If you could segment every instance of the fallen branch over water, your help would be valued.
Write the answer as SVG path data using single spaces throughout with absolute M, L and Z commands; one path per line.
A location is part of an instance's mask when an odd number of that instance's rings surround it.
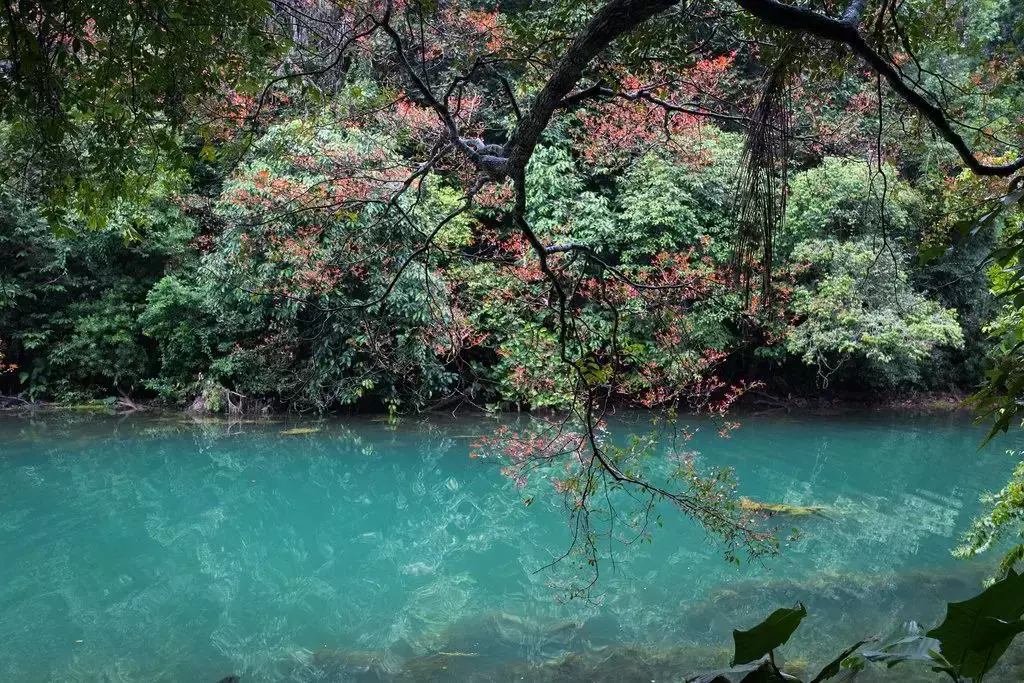
M 795 517 L 808 516 L 815 516 L 826 517 L 825 512 L 826 508 L 819 506 L 803 506 L 778 503 L 769 503 L 753 500 L 746 497 L 740 498 L 740 506 L 744 511 L 765 513 L 771 516 L 782 515 Z

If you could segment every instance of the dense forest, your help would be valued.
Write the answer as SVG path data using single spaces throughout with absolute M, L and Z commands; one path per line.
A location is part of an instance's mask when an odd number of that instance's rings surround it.
M 754 41 L 748 15 L 719 3 L 679 5 L 618 42 L 568 89 L 537 135 L 521 181 L 525 233 L 508 210 L 518 200 L 508 179 L 482 173 L 472 156 L 506 140 L 562 46 L 594 11 L 587 3 L 397 4 L 388 25 L 377 16 L 387 5 L 237 2 L 216 12 L 145 2 L 136 10 L 79 3 L 58 16 L 44 3 L 17 3 L 8 23 L 4 114 L 0 334 L 6 366 L 1 393 L 29 400 L 72 402 L 123 396 L 212 411 L 270 406 L 296 409 L 567 408 L 576 396 L 573 362 L 592 358 L 616 403 L 653 407 L 674 403 L 696 375 L 708 383 L 698 400 L 720 403 L 753 384 L 771 397 L 975 391 L 1020 315 L 996 295 L 1011 286 L 991 251 L 1014 244 L 1020 214 L 996 215 L 1001 197 L 1017 198 L 1005 176 L 974 173 L 915 102 L 829 42 L 776 29 Z M 1021 14 L 1014 2 L 882 5 L 863 17 L 876 50 L 906 84 L 942 114 L 986 164 L 1013 162 L 1021 129 Z M 240 23 L 223 36 L 215 25 L 234 16 Z M 457 145 L 444 135 L 452 125 L 461 131 Z

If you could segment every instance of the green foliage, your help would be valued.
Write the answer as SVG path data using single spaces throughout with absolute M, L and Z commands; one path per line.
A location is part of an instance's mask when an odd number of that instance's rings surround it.
M 47 353 L 47 376 L 65 393 L 76 387 L 83 387 L 88 390 L 110 386 L 130 392 L 138 388 L 139 381 L 146 376 L 150 362 L 148 350 L 142 341 L 139 317 L 143 309 L 138 291 L 130 284 L 119 284 L 103 292 L 98 299 L 71 303 L 66 312 L 66 317 L 58 316 L 51 318 L 57 333 Z
M 673 160 L 669 154 L 652 151 L 644 155 L 628 168 L 609 177 L 604 169 L 597 168 L 585 173 L 565 148 L 544 147 L 537 150 L 528 167 L 528 202 L 530 222 L 538 232 L 555 240 L 570 239 L 617 263 L 644 264 L 655 254 L 677 252 L 710 239 L 716 257 L 727 261 L 733 229 L 731 220 L 733 181 L 742 142 L 737 135 L 719 133 L 703 143 L 706 160 L 691 165 Z
M 188 277 L 166 276 L 150 292 L 142 324 L 161 349 L 162 369 L 150 386 L 168 397 L 198 393 L 207 382 L 249 397 L 269 397 L 298 407 L 319 409 L 356 403 L 366 398 L 421 406 L 446 392 L 456 377 L 446 366 L 447 342 L 441 335 L 444 325 L 458 324 L 450 307 L 448 283 L 419 266 L 397 272 L 404 245 L 395 241 L 397 219 L 380 220 L 379 212 L 354 207 L 363 198 L 349 177 L 333 177 L 323 158 L 358 164 L 380 161 L 383 141 L 294 121 L 270 130 L 222 189 L 210 217 L 223 226 Z M 414 212 L 426 222 L 450 211 L 456 203 L 454 193 L 441 186 L 428 190 Z M 468 223 L 454 220 L 437 240 L 447 248 L 457 247 L 468 240 Z M 267 207 L 286 207 L 274 220 L 261 220 Z M 344 267 L 356 257 L 366 265 Z
M 190 227 L 177 208 L 161 197 L 160 181 L 155 183 L 143 217 L 133 221 L 125 210 L 114 213 L 107 229 L 56 238 L 35 207 L 0 193 L 0 251 L 6 265 L 0 273 L 0 286 L 6 294 L 0 307 L 0 326 L 11 345 L 9 352 L 21 368 L 17 385 L 33 398 L 62 397 L 72 401 L 115 392 L 137 392 L 155 365 L 155 354 L 142 333 L 140 319 L 150 284 L 158 279 L 166 264 L 184 253 L 186 241 L 191 237 Z
M 956 675 L 979 680 L 995 665 L 1017 634 L 1024 630 L 1024 576 L 1018 575 L 1010 568 L 1005 578 L 994 583 L 979 595 L 962 602 L 948 603 L 946 617 L 941 625 L 927 633 L 928 637 L 935 638 L 940 643 L 940 652 Z
M 202 291 L 183 282 L 178 276 L 168 275 L 157 282 L 147 295 L 146 306 L 138 319 L 144 334 L 156 341 L 161 361 L 161 367 L 158 379 L 152 379 L 147 383 L 150 388 L 155 389 L 164 401 L 183 401 L 187 394 L 196 388 L 198 380 L 208 369 L 210 363 L 222 347 L 224 330 L 218 323 L 216 312 Z
M 697 211 L 712 207 L 702 207 L 692 196 L 686 182 L 690 175 L 685 167 L 673 165 L 651 154 L 646 156 L 625 172 L 618 182 L 616 241 L 624 260 L 635 263 L 642 255 L 674 252 L 699 243 L 700 237 L 707 235 L 707 226 L 698 219 Z
M 877 649 L 860 649 L 875 638 L 856 643 L 819 671 L 810 683 L 818 683 L 835 677 L 845 669 L 848 681 L 871 662 L 881 663 L 889 667 L 908 662 L 926 663 L 935 672 L 959 682 L 968 680 L 979 682 L 994 668 L 1015 637 L 1024 630 L 1024 578 L 1010 570 L 1006 577 L 994 583 L 977 596 L 962 602 L 948 603 L 946 619 L 937 627 L 923 634 L 916 622 L 908 622 L 896 636 Z M 786 643 L 808 613 L 801 603 L 794 609 L 778 609 L 750 631 L 734 631 L 735 651 L 732 668 L 713 672 L 688 679 L 690 683 L 710 683 L 733 680 L 749 683 L 760 681 L 799 681 L 803 680 L 783 671 L 776 664 L 774 650 Z
M 818 166 L 795 175 L 790 185 L 785 231 L 776 240 L 777 254 L 788 255 L 802 242 L 815 239 L 831 239 L 843 242 L 860 240 L 872 236 L 883 236 L 894 244 L 900 244 L 907 236 L 915 206 L 919 200 L 893 167 L 884 167 L 885 178 L 862 159 L 829 158 Z
M 804 283 L 795 288 L 792 307 L 801 320 L 787 336 L 787 348 L 806 362 L 817 366 L 825 379 L 851 360 L 866 362 L 871 371 L 873 380 L 883 386 L 905 386 L 917 380 L 920 365 L 929 359 L 933 349 L 938 345 L 958 346 L 963 344 L 962 331 L 953 312 L 913 290 L 907 279 L 906 260 L 895 245 L 865 240 L 843 243 L 832 240 L 812 240 L 798 245 L 793 254 L 795 262 L 804 264 Z
M 733 664 L 746 664 L 762 658 L 775 649 L 785 644 L 807 615 L 807 610 L 801 603 L 794 608 L 780 608 L 770 615 L 762 622 L 750 630 L 733 630 L 735 649 Z
M 890 638 L 887 644 L 876 649 L 864 650 L 857 656 L 850 659 L 846 664 L 847 668 L 853 670 L 860 670 L 865 666 L 864 662 L 872 662 L 893 666 L 902 662 L 934 662 L 933 653 L 937 653 L 941 646 L 938 640 L 924 633 L 919 624 L 913 620 L 903 624 L 895 635 L 897 639 Z
M 54 225 L 68 226 L 66 210 L 84 215 L 90 223 L 101 224 L 124 198 L 141 195 L 153 174 L 153 160 L 168 170 L 185 166 L 189 160 L 183 153 L 177 131 L 190 117 L 198 103 L 212 96 L 223 96 L 225 80 L 237 91 L 254 90 L 256 80 L 267 74 L 268 59 L 284 47 L 263 29 L 273 6 L 266 0 L 228 0 L 216 3 L 179 3 L 169 7 L 166 2 L 146 0 L 79 1 L 56 4 L 43 0 L 10 3 L 0 19 L 0 52 L 4 57 L 4 76 L 0 78 L 0 116 L 19 132 L 4 151 L 8 158 L 2 173 L 6 180 L 12 171 L 51 197 L 53 210 L 46 215 Z
M 539 147 L 531 159 L 527 171 L 527 195 L 530 211 L 529 220 L 537 231 L 546 235 L 564 234 L 569 225 L 579 224 L 599 234 L 606 234 L 612 230 L 607 200 L 586 189 L 586 178 L 579 170 L 569 151 L 561 146 Z M 597 224 L 591 223 L 590 218 L 597 218 Z
M 0 17 L 0 178 L 4 181 L 0 317 L 6 359 L 22 371 L 0 377 L 5 391 L 41 398 L 148 391 L 171 403 L 234 392 L 299 408 L 429 406 L 459 395 L 481 405 L 564 408 L 576 398 L 578 376 L 561 359 L 591 359 L 610 374 L 591 377 L 617 400 L 645 405 L 669 404 L 687 382 L 727 369 L 721 386 L 767 378 L 788 389 L 816 391 L 807 362 L 831 379 L 831 388 L 952 388 L 974 383 L 989 344 L 980 331 L 992 312 L 968 249 L 925 266 L 903 256 L 916 239 L 942 252 L 945 239 L 931 213 L 966 214 L 980 193 L 947 185 L 949 151 L 908 124 L 898 136 L 883 130 L 883 170 L 877 169 L 874 84 L 830 53 L 808 48 L 792 104 L 800 135 L 793 140 L 788 222 L 776 237 L 777 307 L 764 311 L 737 284 L 735 255 L 735 188 L 744 142 L 737 118 L 759 92 L 770 50 L 755 56 L 747 46 L 781 35 L 731 13 L 709 33 L 700 21 L 682 31 L 669 18 L 656 18 L 609 46 L 577 85 L 600 82 L 613 92 L 559 109 L 527 165 L 525 217 L 542 242 L 566 248 L 550 258 L 569 294 L 564 313 L 517 228 L 509 224 L 507 184 L 483 187 L 475 208 L 434 227 L 461 206 L 476 172 L 439 143 L 437 116 L 396 68 L 391 42 L 371 36 L 344 55 L 323 51 L 380 5 L 314 3 L 315 9 L 257 0 L 182 6 L 122 1 L 19 2 Z M 397 3 L 395 25 L 428 17 L 426 34 L 404 36 L 434 83 L 457 82 L 448 99 L 464 135 L 500 142 L 545 80 L 543 64 L 558 61 L 568 37 L 593 15 L 594 5 L 560 1 L 535 5 Z M 1016 124 L 1020 88 L 1004 55 L 1020 17 L 1005 0 L 981 0 L 951 9 L 932 0 L 902 5 L 905 45 L 884 25 L 878 38 L 915 55 L 902 66 L 921 83 L 941 90 L 969 125 L 983 118 L 986 133 L 1008 137 Z M 1007 400 L 1016 385 L 1012 343 L 992 385 Z M 707 110 L 713 116 L 667 115 L 640 93 Z M 989 234 L 998 231 L 1019 185 L 987 217 Z M 1015 415 L 1014 403 L 992 395 L 1002 427 Z M 888 96 L 880 105 L 887 120 L 902 113 Z M 558 330 L 564 314 L 573 326 L 566 342 Z M 999 147 L 981 133 L 971 145 Z M 430 172 L 410 176 L 436 153 Z M 999 339 L 1012 337 L 1009 317 Z
M 534 323 L 527 323 L 505 338 L 497 349 L 499 359 L 490 374 L 496 378 L 498 394 L 507 402 L 536 409 L 549 408 L 566 409 L 571 405 L 573 398 L 573 380 L 567 368 L 560 368 L 558 339 L 552 332 Z
M 974 521 L 970 529 L 965 535 L 961 544 L 955 551 L 956 555 L 963 558 L 973 557 L 998 546 L 1008 535 L 1016 538 L 1012 547 L 1005 552 L 999 567 L 999 574 L 1007 574 L 1019 562 L 1024 561 L 1024 461 L 1020 461 L 1009 481 L 1000 491 L 983 497 L 983 502 L 992 507 L 987 513 Z M 1020 455 L 1014 451 L 1008 451 L 1007 455 L 1019 459 Z
M 1004 304 L 998 315 L 984 330 L 993 343 L 991 355 L 994 366 L 986 373 L 987 381 L 981 389 L 971 400 L 979 411 L 979 422 L 991 421 L 991 427 L 986 442 L 1000 432 L 1004 432 L 1021 421 L 1021 398 L 1024 394 L 1024 308 L 1024 282 L 1022 278 L 1024 257 L 1024 211 L 1016 205 L 1020 198 L 1004 206 L 1011 208 L 1005 219 L 1006 225 L 999 245 L 992 253 L 992 266 L 988 269 L 993 291 Z M 1018 191 L 1024 190 L 1023 181 Z

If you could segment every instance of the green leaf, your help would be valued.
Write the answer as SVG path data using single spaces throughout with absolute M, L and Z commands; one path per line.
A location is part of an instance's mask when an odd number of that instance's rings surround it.
M 764 656 L 787 641 L 807 614 L 806 608 L 799 602 L 795 608 L 782 608 L 775 611 L 765 620 L 748 631 L 734 630 L 733 634 L 735 645 L 733 664 L 746 664 Z
M 990 225 L 1008 208 L 1020 202 L 1024 199 L 1024 182 L 1019 186 L 998 199 L 998 206 L 978 219 L 975 223 L 971 224 L 967 236 L 972 238 L 982 229 Z
M 784 677 L 779 675 L 780 673 L 770 660 L 765 660 L 759 667 L 745 676 L 740 683 L 784 683 L 787 681 L 796 681 L 799 683 L 799 679 L 792 677 Z
M 1011 640 L 1018 634 L 1024 631 L 1024 620 L 1006 621 L 998 618 L 986 617 L 979 620 L 975 629 L 970 645 L 973 650 L 983 651 L 993 643 L 997 643 L 1005 639 Z
M 839 674 L 843 661 L 850 657 L 862 646 L 874 640 L 874 638 L 869 638 L 860 641 L 848 648 L 820 671 L 810 683 L 820 683 Z
M 1024 630 L 1019 620 L 1024 612 L 1024 576 L 1019 575 L 1011 569 L 1006 578 L 996 582 L 977 596 L 963 602 L 948 603 L 946 618 L 940 626 L 930 631 L 927 635 L 939 641 L 941 654 L 949 661 L 960 676 L 975 678 L 982 676 L 993 667 L 1017 634 Z
M 918 253 L 920 265 L 925 265 L 929 264 L 937 259 L 947 253 L 948 249 L 944 244 L 938 243 L 932 243 L 930 244 L 922 244 Z
M 605 383 L 610 379 L 612 372 L 611 366 L 606 364 L 600 364 L 591 357 L 586 357 L 579 360 L 575 361 L 575 365 L 579 371 L 583 379 L 589 384 L 596 385 Z
M 939 647 L 939 642 L 935 639 L 923 634 L 919 625 L 913 621 L 909 621 L 902 626 L 900 638 L 877 650 L 864 651 L 860 654 L 865 660 L 886 664 L 890 667 L 905 661 L 914 661 L 935 662 L 934 658 L 930 653 Z

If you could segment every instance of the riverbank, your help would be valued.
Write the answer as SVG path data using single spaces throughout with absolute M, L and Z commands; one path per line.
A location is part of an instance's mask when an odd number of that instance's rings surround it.
M 750 392 L 734 405 L 733 412 L 737 416 L 767 414 L 777 412 L 833 415 L 845 412 L 883 411 L 915 414 L 928 413 L 969 413 L 973 410 L 967 402 L 971 394 L 947 392 L 925 392 L 913 394 L 848 394 L 824 396 L 782 396 L 756 390 Z M 36 400 L 32 401 L 13 396 L 0 396 L 0 412 L 67 412 L 113 414 L 164 412 L 205 417 L 219 416 L 250 419 L 261 417 L 293 417 L 297 415 L 311 415 L 284 409 L 275 409 L 265 402 L 258 402 L 258 409 L 252 410 L 228 403 L 215 410 L 193 401 L 178 405 L 172 405 L 152 400 L 137 400 L 126 396 L 71 403 Z M 442 409 L 403 413 L 398 415 L 417 414 L 421 415 L 459 413 L 482 414 L 520 413 L 516 410 L 486 411 L 468 403 Z M 328 416 L 381 415 L 382 411 L 349 409 L 322 412 Z M 526 411 L 538 415 L 555 415 L 557 410 Z M 633 410 L 625 406 L 622 410 Z
M 938 413 L 971 412 L 972 408 L 967 404 L 971 394 L 947 392 L 925 392 L 913 394 L 848 394 L 812 397 L 791 395 L 783 397 L 755 390 L 750 392 L 736 405 L 740 411 L 766 412 L 777 410 L 792 412 L 811 412 L 832 413 L 851 410 L 861 411 L 872 410 L 917 413 Z

